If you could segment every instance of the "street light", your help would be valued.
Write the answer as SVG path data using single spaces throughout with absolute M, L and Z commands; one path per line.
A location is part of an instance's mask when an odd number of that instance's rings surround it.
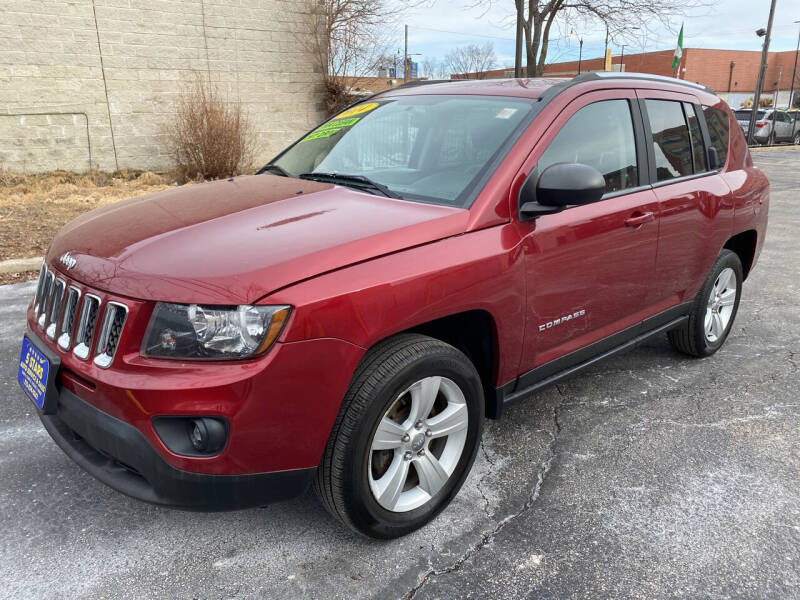
M 583 41 L 582 37 L 579 37 L 579 53 L 578 70 L 578 74 L 581 74 L 582 52 Z M 575 37 L 577 34 L 573 31 L 575 30 L 571 30 L 569 37 Z
M 756 35 L 760 37 L 766 37 L 762 47 L 762 53 L 753 101 L 753 105 L 750 117 L 747 136 L 748 146 L 753 144 L 755 124 L 760 101 L 760 97 L 763 86 L 763 81 L 766 69 L 770 39 L 776 5 L 776 0 L 771 0 L 767 26 L 766 30 L 760 28 L 756 31 Z

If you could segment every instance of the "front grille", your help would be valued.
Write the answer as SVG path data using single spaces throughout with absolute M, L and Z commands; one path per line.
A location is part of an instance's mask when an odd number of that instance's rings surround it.
M 127 314 L 127 307 L 117 302 L 108 302 L 106 306 L 102 324 L 98 338 L 96 347 L 94 360 L 95 364 L 103 368 L 108 368 L 113 360 L 118 344 Z
M 73 351 L 76 356 L 83 360 L 88 359 L 91 348 L 99 310 L 100 300 L 97 296 L 86 294 L 82 306 L 75 337 L 75 347 Z
M 52 340 L 55 339 L 56 329 L 57 323 L 66 285 L 65 281 L 61 279 L 56 279 L 52 292 L 45 325 L 47 337 Z
M 79 289 L 71 285 L 68 289 L 63 313 L 58 330 L 58 337 L 57 342 L 59 347 L 65 351 L 69 350 L 72 339 L 72 334 L 74 330 L 78 306 L 81 294 Z
M 60 350 L 69 351 L 71 347 L 75 356 L 86 361 L 90 356 L 94 356 L 94 363 L 103 368 L 109 368 L 117 351 L 128 311 L 127 305 L 110 300 L 104 303 L 100 297 L 88 291 L 82 292 L 82 287 L 76 282 L 68 283 L 43 264 L 40 271 L 34 301 L 34 314 L 36 322 L 50 340 L 55 340 Z M 98 321 L 103 310 L 102 322 Z M 98 332 L 96 343 L 94 336 Z

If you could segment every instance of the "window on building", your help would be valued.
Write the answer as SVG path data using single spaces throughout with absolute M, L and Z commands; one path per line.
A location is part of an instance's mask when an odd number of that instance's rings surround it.
M 653 139 L 657 181 L 663 181 L 693 174 L 691 139 L 681 103 L 676 101 L 654 100 L 649 99 L 645 101 Z
M 715 149 L 717 157 L 717 164 L 712 164 L 710 168 L 715 169 L 723 167 L 727 159 L 729 140 L 729 122 L 727 113 L 720 109 L 704 106 L 703 111 L 709 133 L 711 147 Z M 759 118 L 764 118 L 762 114 Z
M 581 163 L 594 167 L 604 175 L 607 193 L 638 186 L 638 168 L 636 156 L 635 140 L 630 108 L 627 100 L 620 99 L 597 102 L 579 109 L 565 124 L 541 156 L 538 163 L 539 174 L 549 166 L 556 163 Z
M 683 105 L 690 133 L 692 147 L 694 166 L 694 172 L 699 173 L 707 170 L 705 149 L 700 128 L 699 121 L 696 114 L 694 105 L 685 102 Z

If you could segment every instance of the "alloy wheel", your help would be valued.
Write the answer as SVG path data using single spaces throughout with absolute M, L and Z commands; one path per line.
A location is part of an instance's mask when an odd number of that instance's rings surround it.
M 464 393 L 454 381 L 446 377 L 430 376 L 413 383 L 398 396 L 380 420 L 373 434 L 367 465 L 370 488 L 375 499 L 384 509 L 394 512 L 407 512 L 426 504 L 443 488 L 455 471 L 464 449 L 469 423 L 468 409 Z
M 713 285 L 708 299 L 704 325 L 705 336 L 708 342 L 715 343 L 724 335 L 731 321 L 737 294 L 738 285 L 736 275 L 732 268 L 727 267 L 720 272 Z

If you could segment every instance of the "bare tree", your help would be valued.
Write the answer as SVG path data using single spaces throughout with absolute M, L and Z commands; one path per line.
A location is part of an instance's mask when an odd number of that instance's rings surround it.
M 713 5 L 716 0 L 694 0 L 690 3 L 680 0 L 514 0 L 516 11 L 522 15 L 528 76 L 542 76 L 547 59 L 551 29 L 557 21 L 569 28 L 570 24 L 600 23 L 607 33 L 606 43 L 640 43 L 643 37 L 663 26 L 671 28 L 673 19 L 676 21 L 690 10 Z M 471 3 L 471 5 L 484 7 L 488 12 L 495 0 Z
M 456 78 L 475 79 L 483 79 L 487 77 L 487 72 L 491 70 L 495 65 L 497 60 L 493 45 L 490 41 L 482 45 L 471 44 L 454 49 L 446 55 L 444 61 L 450 71 Z
M 421 64 L 421 73 L 422 77 L 429 79 L 436 79 L 437 59 L 435 58 L 426 57 Z
M 312 6 L 310 36 L 320 69 L 325 76 L 325 101 L 330 114 L 352 101 L 351 92 L 359 83 L 359 79 L 374 74 L 382 59 L 389 55 L 386 23 L 398 22 L 398 18 L 406 11 L 429 0 L 306 0 Z

